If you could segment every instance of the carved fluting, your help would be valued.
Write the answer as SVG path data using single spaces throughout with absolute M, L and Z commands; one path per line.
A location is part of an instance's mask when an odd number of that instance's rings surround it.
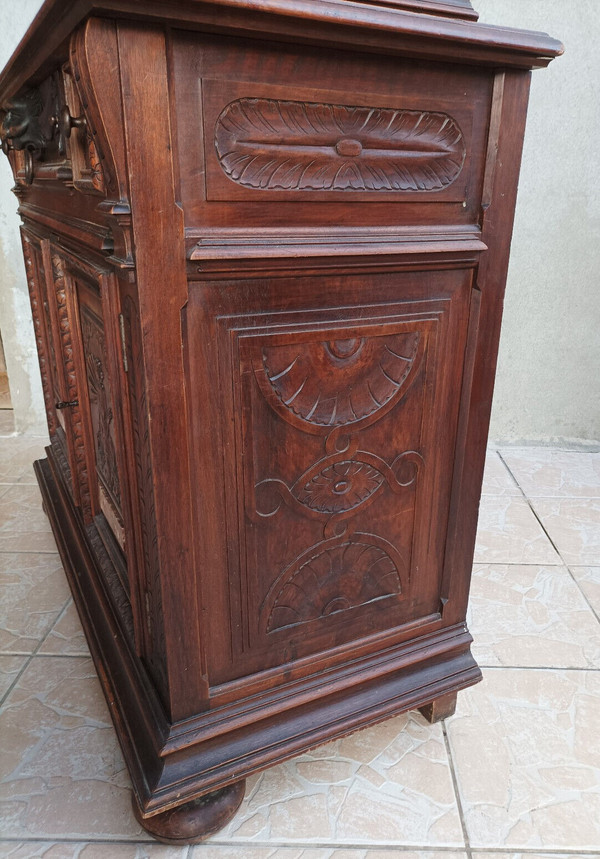
M 32 314 L 42 385 L 44 399 L 49 430 L 51 437 L 56 431 L 56 416 L 52 394 L 51 376 L 49 372 L 47 356 L 43 331 L 42 303 L 39 292 L 39 285 L 37 281 L 32 249 L 29 240 L 23 239 L 23 249 Z
M 106 362 L 106 343 L 101 321 L 86 308 L 81 308 L 81 326 L 91 411 L 95 434 L 96 462 L 97 470 L 111 497 L 120 511 L 121 505 L 121 497 L 114 437 L 114 416 L 111 395 L 105 370 Z
M 68 313 L 66 289 L 66 281 L 61 258 L 57 255 L 52 255 L 53 278 L 55 286 L 57 311 L 65 380 L 66 386 L 66 399 L 70 402 L 79 401 L 79 397 L 73 351 L 70 322 Z M 85 448 L 81 410 L 75 406 L 69 409 L 69 415 L 78 488 L 81 507 L 86 517 L 90 517 L 92 513 L 89 478 Z
M 269 401 L 284 418 L 315 427 L 332 428 L 356 424 L 365 426 L 394 404 L 406 389 L 411 370 L 416 369 L 420 340 L 419 332 L 359 339 L 357 348 L 349 349 L 348 357 L 340 357 L 341 344 L 348 344 L 354 341 L 314 342 L 262 347 L 262 364 L 255 368 L 259 384 Z
M 256 190 L 371 192 L 428 192 L 442 190 L 453 182 L 461 172 L 466 153 L 463 135 L 455 120 L 444 113 L 278 100 L 262 98 L 241 98 L 227 105 L 218 118 L 215 130 L 215 146 L 220 165 L 228 177 L 239 185 Z
M 398 597 L 402 592 L 403 562 L 395 549 L 388 543 L 375 535 L 359 533 L 342 542 L 337 538 L 314 546 L 301 556 L 281 577 L 267 601 L 265 610 L 267 633 L 321 619 L 390 597 Z

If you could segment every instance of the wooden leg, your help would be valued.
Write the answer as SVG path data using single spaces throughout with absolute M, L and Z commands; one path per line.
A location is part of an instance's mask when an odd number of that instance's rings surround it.
M 439 697 L 428 704 L 419 708 L 420 712 L 428 722 L 433 723 L 437 722 L 454 714 L 457 700 L 457 693 L 453 692 Z
M 132 802 L 134 815 L 143 828 L 159 841 L 168 844 L 180 845 L 200 842 L 224 827 L 235 814 L 241 804 L 245 791 L 245 779 L 229 786 L 205 795 L 197 799 L 159 814 L 144 818 L 134 797 Z

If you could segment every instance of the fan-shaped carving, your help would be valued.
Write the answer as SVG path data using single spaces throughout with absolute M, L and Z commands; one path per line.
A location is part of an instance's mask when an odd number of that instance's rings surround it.
M 400 595 L 402 590 L 398 558 L 393 560 L 388 550 L 397 555 L 391 546 L 373 535 L 357 534 L 355 539 L 327 546 L 315 547 L 295 562 L 285 576 L 285 580 L 273 598 L 268 612 L 267 627 L 268 632 L 305 623 L 385 598 Z
M 374 415 L 393 401 L 405 385 L 418 356 L 420 332 L 412 332 L 366 339 L 361 342 L 361 347 L 347 358 L 339 358 L 331 348 L 331 343 L 314 342 L 264 347 L 262 351 L 262 367 L 258 368 L 257 377 L 264 392 L 280 413 L 291 415 L 310 425 L 326 428 L 332 428 L 360 422 Z
M 454 181 L 462 169 L 466 151 L 463 136 L 455 120 L 443 113 L 277 100 L 262 98 L 241 98 L 227 105 L 218 118 L 215 130 L 215 145 L 221 167 L 230 179 L 245 187 L 262 190 L 323 191 L 434 191 L 443 189 Z

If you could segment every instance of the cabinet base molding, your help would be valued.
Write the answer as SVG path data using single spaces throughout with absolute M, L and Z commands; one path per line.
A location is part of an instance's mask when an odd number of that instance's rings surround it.
M 165 814 L 181 808 L 181 821 L 198 818 L 198 839 L 214 822 L 215 832 L 235 811 L 235 798 L 241 802 L 242 780 L 264 768 L 401 713 L 456 696 L 457 691 L 478 682 L 482 675 L 469 650 L 472 639 L 463 623 L 392 646 L 384 658 L 363 657 L 352 666 L 344 665 L 261 693 L 261 711 L 257 719 L 256 695 L 206 711 L 182 722 L 170 722 L 106 588 L 108 557 L 97 557 L 97 542 L 89 539 L 95 525 L 84 526 L 73 505 L 57 461 L 49 447 L 48 458 L 34 464 L 43 499 L 116 730 L 133 782 L 134 805 L 146 828 L 154 825 L 156 837 L 179 837 L 157 821 Z M 206 803 L 184 810 L 199 797 L 227 789 L 210 809 Z

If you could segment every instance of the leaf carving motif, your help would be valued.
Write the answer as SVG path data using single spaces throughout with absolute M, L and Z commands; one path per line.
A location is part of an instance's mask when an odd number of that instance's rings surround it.
M 445 113 L 290 101 L 261 98 L 241 98 L 226 106 L 218 118 L 215 129 L 215 147 L 221 167 L 231 180 L 245 187 L 259 190 L 413 192 L 439 191 L 452 183 L 461 172 L 466 153 L 464 138 L 456 121 Z

